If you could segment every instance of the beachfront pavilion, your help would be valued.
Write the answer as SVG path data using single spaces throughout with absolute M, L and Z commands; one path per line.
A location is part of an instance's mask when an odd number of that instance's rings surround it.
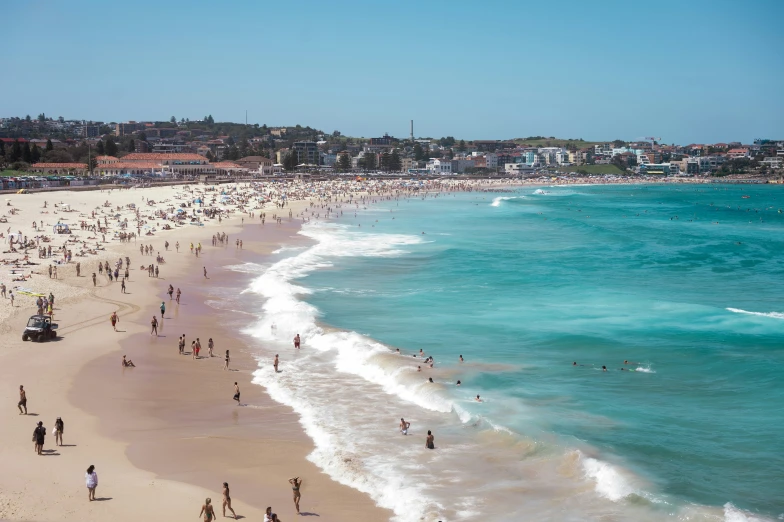
M 220 177 L 235 177 L 247 175 L 249 171 L 248 168 L 230 161 L 223 162 L 217 162 L 210 165 L 215 169 L 216 175 Z
M 88 171 L 88 165 L 83 163 L 36 163 L 30 166 L 30 172 L 35 172 L 50 175 L 60 175 L 83 176 L 87 175 Z
M 121 158 L 121 163 L 148 163 L 155 162 L 158 166 L 158 171 L 170 172 L 174 177 L 183 176 L 196 176 L 204 174 L 216 175 L 216 169 L 205 157 L 192 153 L 132 153 L 126 155 Z

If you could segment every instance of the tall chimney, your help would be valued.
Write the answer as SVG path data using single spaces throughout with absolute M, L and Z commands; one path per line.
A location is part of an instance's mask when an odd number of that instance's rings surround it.
M 414 123 L 412 119 L 410 122 L 410 138 L 413 143 L 414 140 Z

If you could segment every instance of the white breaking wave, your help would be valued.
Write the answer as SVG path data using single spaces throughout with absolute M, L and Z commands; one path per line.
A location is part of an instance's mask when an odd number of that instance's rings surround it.
M 636 492 L 630 483 L 628 478 L 623 475 L 620 469 L 606 462 L 591 457 L 587 457 L 578 451 L 583 468 L 587 477 L 595 481 L 595 490 L 602 496 L 614 502 L 616 502 Z
M 283 246 L 271 252 L 273 254 L 279 254 L 288 252 L 293 251 L 298 251 L 308 247 L 294 246 Z
M 784 313 L 778 312 L 767 312 L 769 313 L 747 311 L 745 310 L 733 308 L 726 308 L 729 312 L 751 315 L 774 318 L 777 319 L 784 319 Z
M 441 387 L 428 383 L 410 367 L 401 364 L 401 359 L 388 347 L 356 332 L 324 329 L 318 324 L 319 310 L 297 298 L 313 291 L 292 282 L 317 270 L 333 266 L 332 257 L 389 257 L 406 254 L 404 247 L 425 242 L 417 236 L 355 232 L 349 227 L 330 223 L 314 223 L 305 226 L 300 233 L 316 240 L 316 244 L 296 255 L 276 262 L 251 283 L 249 290 L 266 298 L 261 319 L 244 332 L 270 342 L 284 352 L 280 373 L 274 373 L 269 360 L 254 373 L 254 383 L 263 385 L 273 399 L 294 409 L 300 417 L 300 422 L 316 447 L 308 458 L 336 480 L 370 495 L 381 506 L 393 510 L 398 521 L 417 521 L 426 516 L 435 516 L 443 506 L 429 493 L 429 485 L 424 477 L 429 472 L 401 468 L 398 452 L 391 448 L 388 455 L 373 451 L 374 444 L 388 435 L 387 431 L 378 432 L 378 419 L 394 419 L 401 416 L 397 399 L 443 415 L 456 409 Z M 365 402 L 357 399 L 368 392 L 369 382 L 395 398 L 387 402 L 387 411 L 379 410 L 379 398 L 368 397 Z M 367 425 L 358 432 L 344 424 L 357 417 L 368 419 Z M 291 338 L 300 333 L 304 349 L 291 355 Z
M 495 207 L 499 207 L 502 201 L 505 201 L 524 198 L 524 196 L 516 196 L 512 197 L 496 197 L 490 205 L 490 206 Z
M 757 516 L 739 509 L 729 502 L 724 505 L 724 522 L 772 522 L 770 519 Z

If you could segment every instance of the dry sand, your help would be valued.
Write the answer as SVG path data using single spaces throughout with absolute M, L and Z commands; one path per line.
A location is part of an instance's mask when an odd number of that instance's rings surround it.
M 5 442 L 0 448 L 0 518 L 12 520 L 172 520 L 195 519 L 206 497 L 210 497 L 220 518 L 222 483 L 231 484 L 232 505 L 239 516 L 260 521 L 267 505 L 285 521 L 295 516 L 288 479 L 295 474 L 304 478 L 301 509 L 323 521 L 388 520 L 391 513 L 375 506 L 367 496 L 333 481 L 304 458 L 313 448 L 292 411 L 271 401 L 260 387 L 250 385 L 251 375 L 258 363 L 242 351 L 237 334 L 222 329 L 204 303 L 204 285 L 219 285 L 228 274 L 218 268 L 242 258 L 233 241 L 242 238 L 249 255 L 269 252 L 296 233 L 296 221 L 273 224 L 274 205 L 266 204 L 267 221 L 264 227 L 246 217 L 244 228 L 234 205 L 231 219 L 162 232 L 157 219 L 156 233 L 125 244 L 111 239 L 111 221 L 105 250 L 58 267 L 58 280 L 49 279 L 45 271 L 50 259 L 39 260 L 33 248 L 28 259 L 41 265 L 24 267 L 24 273 L 37 272 L 26 282 L 10 283 L 9 266 L 0 266 L 0 282 L 55 296 L 54 322 L 59 324 L 60 339 L 43 343 L 23 342 L 20 336 L 28 317 L 35 312 L 34 297 L 17 295 L 14 309 L 8 300 L 0 300 L 0 402 L 0 437 Z M 82 193 L 44 193 L 9 196 L 12 206 L 0 209 L 9 222 L 0 226 L 33 238 L 32 220 L 43 220 L 48 236 L 58 219 L 70 223 L 75 234 L 83 238 L 93 235 L 72 225 L 82 219 L 94 223 L 89 213 L 97 207 L 107 214 L 131 202 L 141 206 L 143 197 L 161 202 L 184 190 L 169 187 Z M 231 348 L 233 372 L 223 371 L 221 358 L 194 360 L 177 352 L 177 337 L 186 332 L 189 352 L 191 339 L 200 336 L 205 356 L 209 336 L 216 341 L 216 356 Z M 113 260 L 126 255 L 131 258 L 127 295 L 103 274 L 94 288 L 90 276 L 96 269 L 98 260 Z M 155 256 L 140 256 L 138 244 L 150 244 L 165 257 L 159 278 L 151 278 L 138 267 L 155 262 Z M 34 453 L 31 435 L 38 420 L 48 429 L 44 459 Z M 95 502 L 88 502 L 83 473 L 93 463 L 100 478 Z M 164 299 L 168 308 L 157 338 L 149 334 L 149 321 Z M 65 422 L 64 447 L 54 446 L 53 425 L 59 415 Z M 16 406 L 20 383 L 27 389 L 29 416 L 20 415 Z M 180 307 L 164 297 L 168 283 L 184 290 Z M 209 238 L 218 231 L 230 234 L 229 246 L 212 247 Z M 54 214 L 53 201 L 68 203 L 75 212 Z M 198 259 L 187 249 L 190 242 L 203 244 L 204 254 Z M 242 391 L 242 408 L 231 399 L 235 380 Z M 108 318 L 114 310 L 121 316 L 116 334 Z M 127 354 L 138 367 L 121 368 L 121 354 Z M 172 201 L 142 209 L 145 213 L 166 208 Z M 121 218 L 134 219 L 131 210 L 121 209 Z M 53 245 L 61 246 L 65 236 L 53 236 Z M 290 203 L 295 213 L 308 202 Z M 82 277 L 76 277 L 75 262 L 81 262 Z M 202 265 L 207 267 L 210 279 L 202 278 Z M 167 253 L 162 245 L 166 239 L 172 245 Z M 0 260 L 22 257 L 5 253 Z M 179 255 L 173 250 L 176 240 L 181 244 Z M 108 198 L 113 208 L 99 207 Z M 14 216 L 6 213 L 11 207 L 19 210 Z

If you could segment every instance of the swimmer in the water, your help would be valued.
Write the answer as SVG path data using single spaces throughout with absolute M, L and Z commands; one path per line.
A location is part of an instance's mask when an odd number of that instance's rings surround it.
M 480 395 L 477 395 L 475 400 L 477 401 L 475 402 L 484 402 L 480 399 Z
M 461 354 L 459 357 L 460 362 L 464 362 L 463 356 Z
M 456 382 L 456 386 L 460 386 L 461 384 L 461 380 L 459 380 Z
M 434 382 L 431 376 L 429 379 L 429 383 L 433 383 Z
M 421 372 L 421 366 L 418 366 L 417 369 L 418 372 Z
M 607 370 L 606 366 L 603 365 L 602 367 L 602 371 L 606 372 Z

